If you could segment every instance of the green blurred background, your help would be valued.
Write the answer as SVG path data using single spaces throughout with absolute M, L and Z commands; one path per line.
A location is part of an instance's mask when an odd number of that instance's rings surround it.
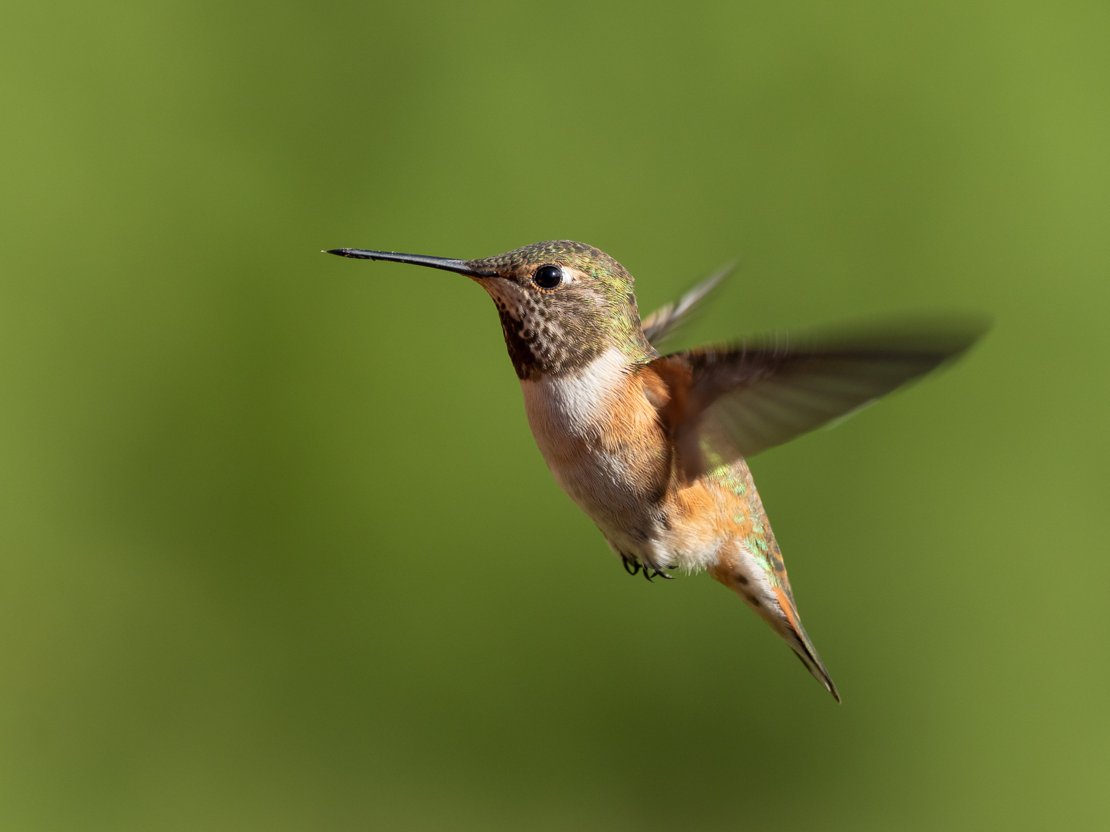
M 24 4 L 8 10 L 0 55 L 3 239 L 0 329 L 0 828 L 14 830 L 694 829 L 1106 829 L 1110 764 L 1106 501 L 1110 181 L 1110 7 L 1104 2 L 872 2 L 722 3 L 674 10 L 605 2 L 553 6 L 245 3 Z M 637 274 L 642 309 L 652 309 L 722 262 L 739 256 L 741 269 L 691 341 L 929 309 L 982 310 L 996 318 L 991 336 L 959 366 L 842 425 L 765 454 L 753 466 L 785 552 L 806 624 L 846 698 L 839 708 L 740 601 L 703 576 L 655 586 L 625 576 L 590 523 L 555 486 L 532 442 L 492 305 L 478 288 L 452 275 L 323 257 L 319 249 L 347 244 L 471 258 L 558 236 L 586 240 L 608 250 Z

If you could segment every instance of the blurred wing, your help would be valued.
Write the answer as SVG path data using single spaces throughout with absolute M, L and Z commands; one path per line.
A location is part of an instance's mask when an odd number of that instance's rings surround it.
M 659 358 L 649 365 L 664 381 L 668 394 L 660 403 L 660 416 L 673 437 L 680 472 L 689 480 L 739 457 L 748 457 L 844 416 L 965 352 L 987 328 L 982 321 L 926 327 L 899 327 L 825 339 L 759 341 L 673 354 Z
M 722 282 L 735 269 L 735 263 L 729 263 L 722 267 L 689 290 L 678 300 L 664 306 L 650 314 L 642 323 L 642 328 L 647 339 L 655 347 L 684 324 L 688 322 L 706 298 L 716 290 Z

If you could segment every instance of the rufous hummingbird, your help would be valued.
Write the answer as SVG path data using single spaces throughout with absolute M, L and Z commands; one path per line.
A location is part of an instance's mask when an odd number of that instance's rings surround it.
M 628 573 L 668 579 L 675 568 L 690 573 L 705 570 L 739 596 L 780 635 L 838 702 L 839 694 L 801 623 L 781 554 L 745 458 L 841 417 L 966 350 L 980 334 L 981 326 L 956 326 L 924 331 L 893 331 L 819 340 L 755 340 L 662 355 L 655 348 L 709 293 L 724 274 L 717 274 L 641 322 L 630 273 L 608 254 L 581 242 L 548 240 L 484 259 L 465 260 L 359 249 L 333 249 L 328 253 L 350 258 L 401 262 L 466 274 L 485 289 L 497 306 L 508 352 L 522 388 L 526 413 L 538 446 L 559 485 L 592 518 Z

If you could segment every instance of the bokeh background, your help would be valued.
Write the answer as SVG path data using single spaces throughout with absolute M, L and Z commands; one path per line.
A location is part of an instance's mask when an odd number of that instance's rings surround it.
M 3 234 L 0 281 L 0 828 L 14 830 L 682 829 L 877 830 L 1107 828 L 1110 783 L 1106 309 L 1110 296 L 1110 6 L 1103 2 L 733 3 L 633 8 L 625 3 L 180 3 L 21 4 L 6 11 L 0 62 Z M 845 696 L 839 708 L 744 605 L 704 576 L 650 586 L 623 573 L 592 525 L 554 485 L 530 436 L 492 305 L 479 289 L 455 275 L 322 257 L 320 248 L 350 245 L 473 258 L 560 236 L 590 241 L 632 269 L 646 311 L 732 257 L 742 265 L 691 341 L 924 310 L 978 310 L 994 316 L 993 332 L 963 363 L 840 426 L 767 453 L 752 464 L 787 558 L 807 626 Z

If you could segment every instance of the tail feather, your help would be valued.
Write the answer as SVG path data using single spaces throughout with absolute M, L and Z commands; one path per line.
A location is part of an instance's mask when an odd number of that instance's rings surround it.
M 842 701 L 837 688 L 803 628 L 799 626 L 798 630 L 787 639 L 798 658 L 814 677 L 821 682 L 838 704 Z
M 723 560 L 709 570 L 713 577 L 734 591 L 781 637 L 786 641 L 806 668 L 825 688 L 838 703 L 842 701 L 838 690 L 801 623 L 784 570 L 779 568 L 777 581 L 767 580 L 765 570 L 754 568 L 744 559 L 738 563 L 728 558 Z
M 824 686 L 837 702 L 841 702 L 839 693 L 801 623 L 781 553 L 746 463 L 741 460 L 729 466 L 721 466 L 710 479 L 718 488 L 717 495 L 727 520 L 719 531 L 729 543 L 720 549 L 709 569 L 712 576 L 737 594 L 787 642 L 811 674 Z

